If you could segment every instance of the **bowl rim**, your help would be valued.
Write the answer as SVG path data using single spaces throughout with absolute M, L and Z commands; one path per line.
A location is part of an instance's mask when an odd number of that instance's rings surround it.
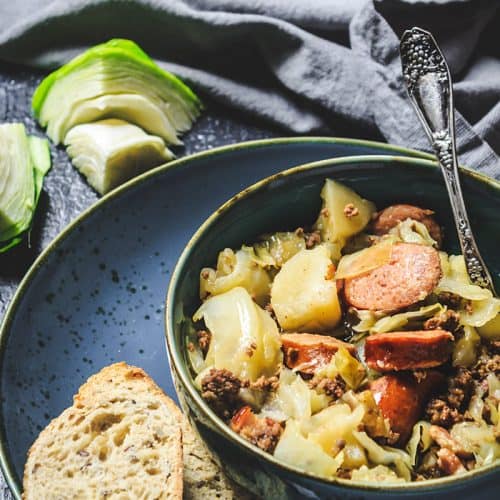
M 356 490 L 373 491 L 388 490 L 388 493 L 396 493 L 404 491 L 419 492 L 435 492 L 449 486 L 456 487 L 484 476 L 491 476 L 498 469 L 500 464 L 498 459 L 491 464 L 467 472 L 458 476 L 446 476 L 441 478 L 401 483 L 383 483 L 379 484 L 340 478 L 329 479 L 303 470 L 278 460 L 272 455 L 251 444 L 235 432 L 218 417 L 203 399 L 194 386 L 189 370 L 182 360 L 181 346 L 175 342 L 174 301 L 181 272 L 190 256 L 198 240 L 211 228 L 221 215 L 230 210 L 234 205 L 277 180 L 328 167 L 334 167 L 339 165 L 381 163 L 396 164 L 400 167 L 415 166 L 431 169 L 439 169 L 438 161 L 423 158 L 392 155 L 364 155 L 358 156 L 338 157 L 302 164 L 264 178 L 242 190 L 217 208 L 199 227 L 189 240 L 175 265 L 167 291 L 165 309 L 165 330 L 167 349 L 172 375 L 175 381 L 177 375 L 184 389 L 195 402 L 203 414 L 222 435 L 240 448 L 248 452 L 255 458 L 259 458 L 288 474 L 295 474 L 309 480 L 319 481 L 325 485 L 333 485 Z M 500 182 L 481 173 L 468 168 L 460 167 L 460 173 L 493 188 L 500 194 Z

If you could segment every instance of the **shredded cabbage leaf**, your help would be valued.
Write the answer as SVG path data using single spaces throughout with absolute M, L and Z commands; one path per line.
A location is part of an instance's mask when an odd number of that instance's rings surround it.
M 390 261 L 392 253 L 393 240 L 389 239 L 383 239 L 382 241 L 372 246 L 354 253 L 343 255 L 339 262 L 335 277 L 337 279 L 341 279 L 352 278 L 369 272 L 388 263 Z
M 426 226 L 422 223 L 409 218 L 400 222 L 393 228 L 389 232 L 389 234 L 393 235 L 403 242 L 408 243 L 414 243 L 424 245 L 437 247 L 437 243 L 430 235 Z
M 360 333 L 364 332 L 373 333 L 384 333 L 399 330 L 405 327 L 411 322 L 422 321 L 435 315 L 446 311 L 446 307 L 438 303 L 422 307 L 415 311 L 409 311 L 392 315 L 380 317 L 384 313 L 360 310 L 352 308 L 352 310 L 360 319 L 359 323 L 353 327 L 353 330 Z
M 427 451 L 430 447 L 432 443 L 432 439 L 430 435 L 429 429 L 431 424 L 429 422 L 421 420 L 414 425 L 413 429 L 412 434 L 407 444 L 406 449 L 410 457 L 412 466 L 415 466 L 417 461 L 417 453 L 423 453 Z
M 301 433 L 299 424 L 291 418 L 287 423 L 283 433 L 274 452 L 275 457 L 283 462 L 313 474 L 324 477 L 333 477 L 342 464 L 343 458 L 343 453 L 341 452 L 334 458 L 327 454 L 320 445 L 308 439 Z
M 220 369 L 225 368 L 240 378 L 255 381 L 261 376 L 272 376 L 278 371 L 282 359 L 280 335 L 276 324 L 267 311 L 259 307 L 252 299 L 246 289 L 239 286 L 229 291 L 207 299 L 192 317 L 195 322 L 204 319 L 206 326 L 212 335 L 209 349 L 205 359 L 205 366 Z
M 200 298 L 203 299 L 210 295 L 215 296 L 226 292 L 236 287 L 243 287 L 254 298 L 256 302 L 262 305 L 267 301 L 269 297 L 271 280 L 267 272 L 260 266 L 256 262 L 256 256 L 252 247 L 243 246 L 236 253 L 228 247 L 219 253 L 216 269 L 208 268 L 201 269 L 200 278 Z
M 370 461 L 376 464 L 387 465 L 393 464 L 395 466 L 398 476 L 401 477 L 407 481 L 411 480 L 410 472 L 412 467 L 412 461 L 410 455 L 404 451 L 400 449 L 379 445 L 364 432 L 357 431 L 353 431 L 353 435 L 358 441 L 367 451 Z
M 317 370 L 316 375 L 318 377 L 325 377 L 333 380 L 338 375 L 340 375 L 350 389 L 357 389 L 365 377 L 366 372 L 362 364 L 353 356 L 349 352 L 346 348 L 340 347 L 330 361 L 329 364 Z
M 306 245 L 304 237 L 294 232 L 278 232 L 264 238 L 261 242 L 257 243 L 253 246 L 255 253 L 255 258 L 256 262 L 265 267 L 270 267 L 281 268 L 283 264 L 300 251 L 305 249 Z
M 358 469 L 352 470 L 351 479 L 355 481 L 384 484 L 388 484 L 405 483 L 406 481 L 404 478 L 400 477 L 392 470 L 388 467 L 383 465 L 378 465 L 372 468 L 369 468 L 364 465 Z
M 453 365 L 456 366 L 469 367 L 476 361 L 477 355 L 477 349 L 480 342 L 480 338 L 475 328 L 465 325 L 463 327 L 464 332 L 462 337 L 454 343 L 452 358 Z

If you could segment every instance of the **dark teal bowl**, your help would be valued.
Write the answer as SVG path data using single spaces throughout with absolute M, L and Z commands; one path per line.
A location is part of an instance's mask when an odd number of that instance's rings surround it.
M 178 261 L 169 286 L 166 309 L 167 342 L 173 376 L 178 394 L 185 411 L 191 416 L 198 430 L 207 443 L 221 458 L 229 473 L 267 500 L 273 498 L 387 498 L 428 497 L 450 498 L 458 494 L 465 498 L 494 496 L 499 477 L 498 463 L 458 476 L 397 485 L 369 484 L 340 479 L 326 480 L 282 463 L 249 443 L 231 430 L 207 405 L 194 387 L 181 325 L 199 307 L 198 286 L 200 268 L 215 264 L 219 251 L 226 247 L 236 248 L 254 241 L 260 234 L 280 230 L 292 230 L 297 227 L 312 224 L 320 208 L 320 192 L 326 177 L 333 178 L 351 187 L 362 196 L 375 202 L 378 207 L 401 202 L 419 205 L 433 209 L 445 230 L 445 250 L 454 253 L 460 252 L 445 187 L 438 166 L 433 161 L 396 157 L 364 156 L 326 160 L 294 168 L 263 180 L 239 193 L 216 211 L 195 233 Z M 500 202 L 500 183 L 469 170 L 462 170 L 462 183 L 472 225 L 484 258 L 500 290 L 500 256 L 498 249 Z

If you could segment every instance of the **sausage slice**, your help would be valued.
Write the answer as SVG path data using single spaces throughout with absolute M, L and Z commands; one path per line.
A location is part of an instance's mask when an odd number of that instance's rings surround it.
M 424 209 L 416 206 L 404 204 L 396 204 L 388 207 L 378 213 L 374 221 L 372 226 L 374 234 L 379 235 L 385 234 L 399 223 L 409 218 L 418 221 L 425 225 L 430 235 L 440 246 L 442 242 L 442 232 L 439 225 L 432 216 L 434 212 L 428 209 Z
M 446 378 L 440 373 L 432 369 L 417 377 L 411 373 L 398 373 L 385 375 L 370 383 L 370 388 L 384 418 L 388 419 L 392 431 L 400 435 L 396 443 L 401 446 L 407 442 L 411 434 L 414 425 L 420 417 L 427 400 L 432 393 L 439 389 Z
M 438 252 L 433 247 L 411 243 L 395 243 L 392 249 L 391 259 L 388 263 L 360 276 L 345 279 L 344 292 L 347 303 L 359 309 L 372 310 L 386 310 L 390 311 L 407 307 L 422 300 L 435 289 L 441 277 L 441 266 Z
M 410 370 L 436 367 L 446 362 L 451 352 L 453 337 L 452 333 L 439 329 L 434 330 L 381 333 L 368 336 L 365 343 L 365 359 L 368 366 L 375 370 L 384 372 L 389 371 Z
M 355 353 L 355 346 L 330 336 L 304 333 L 281 334 L 282 348 L 284 355 L 284 362 L 287 367 L 301 372 L 307 374 L 313 374 L 318 369 L 328 364 L 333 356 L 341 346 L 344 347 L 351 353 Z

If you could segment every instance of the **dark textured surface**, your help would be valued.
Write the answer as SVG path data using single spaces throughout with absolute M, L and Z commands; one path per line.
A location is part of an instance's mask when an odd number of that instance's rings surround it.
M 0 257 L 0 319 L 3 314 L 21 279 L 35 258 L 62 229 L 80 213 L 98 199 L 97 195 L 85 182 L 83 178 L 71 165 L 63 148 L 51 147 L 53 167 L 46 179 L 29 246 L 26 242 L 8 254 Z M 177 148 L 176 153 L 179 157 L 192 153 L 231 143 L 280 135 L 278 131 L 267 128 L 261 124 L 257 125 L 218 107 L 215 110 L 209 102 L 205 113 L 190 132 L 184 138 L 185 147 Z M 43 135 L 30 114 L 30 101 L 32 93 L 42 76 L 17 67 L 0 65 L 0 122 L 23 122 L 31 134 Z M 0 496 L 2 500 L 11 498 L 0 471 Z

